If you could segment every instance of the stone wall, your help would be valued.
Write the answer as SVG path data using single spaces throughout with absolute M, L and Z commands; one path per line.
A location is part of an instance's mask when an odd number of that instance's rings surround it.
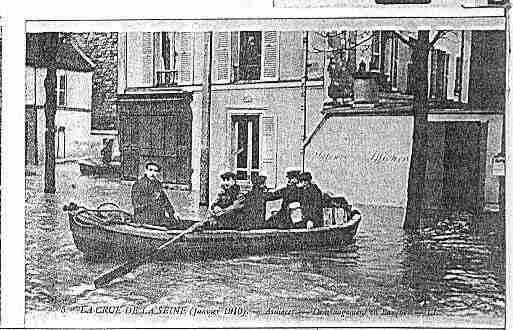
M 65 36 L 75 42 L 80 48 L 95 64 L 95 70 L 93 74 L 92 93 L 92 114 L 91 127 L 94 131 L 98 129 L 105 130 L 117 129 L 116 110 L 116 106 L 114 101 L 117 93 L 117 53 L 118 33 L 115 32 L 111 33 L 72 33 Z

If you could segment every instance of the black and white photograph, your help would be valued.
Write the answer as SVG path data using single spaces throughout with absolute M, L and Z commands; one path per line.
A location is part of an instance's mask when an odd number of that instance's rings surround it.
M 510 54 L 508 3 L 497 1 L 358 1 L 363 8 L 345 15 L 304 16 L 305 10 L 283 7 L 313 7 L 313 2 L 275 0 L 268 17 L 253 17 L 241 10 L 240 17 L 138 20 L 26 20 L 25 25 L 25 327 L 39 327 L 79 319 L 82 326 L 96 325 L 191 327 L 409 327 L 504 328 L 506 316 L 506 111 Z M 421 12 L 437 6 L 440 17 Z

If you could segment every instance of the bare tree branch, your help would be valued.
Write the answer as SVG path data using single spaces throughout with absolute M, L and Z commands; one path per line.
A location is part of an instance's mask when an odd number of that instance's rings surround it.
M 344 47 L 333 49 L 321 49 L 314 47 L 312 47 L 315 53 L 316 52 L 318 53 L 323 52 L 332 52 L 340 50 L 346 50 L 344 51 L 352 50 L 356 49 L 358 47 L 371 39 L 372 39 L 373 35 L 371 34 L 370 36 L 358 42 L 350 47 Z
M 415 47 L 415 42 L 409 39 L 410 38 L 403 35 L 399 32 L 397 31 L 393 31 L 394 35 L 404 43 L 408 45 L 410 47 Z
M 439 39 L 443 37 L 448 33 L 451 31 L 438 31 L 434 38 L 433 39 L 429 44 L 430 48 L 433 48 L 436 43 Z

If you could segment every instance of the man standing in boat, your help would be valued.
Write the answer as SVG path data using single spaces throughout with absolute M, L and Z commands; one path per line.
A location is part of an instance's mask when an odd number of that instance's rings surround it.
M 312 182 L 312 176 L 310 172 L 304 172 L 299 175 L 299 186 L 301 190 L 301 198 L 300 202 L 301 206 L 303 221 L 302 221 L 296 225 L 302 228 L 317 227 L 323 226 L 323 206 L 322 193 L 318 186 Z
M 267 221 L 266 227 L 286 229 L 292 227 L 292 221 L 290 215 L 290 210 L 291 204 L 296 204 L 300 202 L 300 194 L 301 192 L 298 186 L 300 170 L 293 168 L 287 168 L 286 173 L 287 182 L 286 186 L 272 192 L 268 192 L 267 200 L 269 201 L 282 199 L 281 207 L 279 211 L 271 216 Z
M 221 172 L 220 177 L 222 181 L 216 199 L 211 205 L 211 209 L 214 220 L 212 226 L 217 229 L 237 229 L 239 225 L 238 223 L 240 212 L 243 206 L 242 198 L 240 190 L 240 186 L 236 183 L 236 177 L 235 173 L 229 170 Z
M 144 174 L 132 187 L 131 195 L 134 212 L 134 222 L 141 224 L 148 224 L 158 226 L 164 226 L 170 228 L 181 228 L 181 223 L 178 219 L 178 216 L 164 191 L 163 192 L 162 183 L 158 180 L 157 176 L 160 172 L 160 165 L 151 161 L 145 164 Z
M 261 173 L 261 174 L 253 176 L 251 179 L 252 187 L 250 191 L 244 196 L 244 206 L 241 213 L 241 221 L 240 228 L 244 230 L 260 229 L 265 226 L 266 202 L 268 195 L 268 191 L 266 185 L 266 181 L 267 177 Z

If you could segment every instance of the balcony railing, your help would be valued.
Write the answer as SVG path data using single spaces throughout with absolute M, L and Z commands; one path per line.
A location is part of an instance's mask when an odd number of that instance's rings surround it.
M 156 87 L 165 87 L 176 86 L 177 84 L 176 79 L 178 74 L 178 70 L 160 70 L 156 71 L 156 73 L 157 77 L 156 82 Z

